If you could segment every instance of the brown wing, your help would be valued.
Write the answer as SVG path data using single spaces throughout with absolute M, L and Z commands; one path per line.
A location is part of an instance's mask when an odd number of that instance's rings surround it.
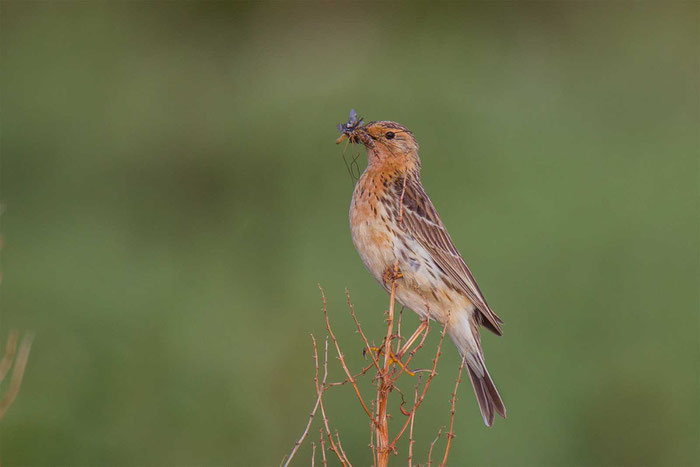
M 444 272 L 465 294 L 480 312 L 483 317 L 480 323 L 498 335 L 502 335 L 500 324 L 504 322 L 490 309 L 471 272 L 459 253 L 431 201 L 423 189 L 418 174 L 409 174 L 405 183 L 405 192 L 403 177 L 399 177 L 394 184 L 395 193 L 400 197 L 403 190 L 403 209 L 402 222 L 403 228 L 419 242 L 431 255 Z

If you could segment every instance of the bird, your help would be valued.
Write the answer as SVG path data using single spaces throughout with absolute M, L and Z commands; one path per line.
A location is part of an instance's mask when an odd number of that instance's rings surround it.
M 354 245 L 368 271 L 388 293 L 395 287 L 395 296 L 399 303 L 417 313 L 421 319 L 421 324 L 407 344 L 412 343 L 427 326 L 430 319 L 442 324 L 458 349 L 465 363 L 484 422 L 489 427 L 493 425 L 496 414 L 506 419 L 506 407 L 486 367 L 480 336 L 481 326 L 501 337 L 503 322 L 490 308 L 468 266 L 460 254 L 421 182 L 421 163 L 418 143 L 412 132 L 401 124 L 391 121 L 374 121 L 364 124 L 353 109 L 347 123 L 338 125 L 341 135 L 336 142 L 345 140 L 365 146 L 368 165 L 355 184 L 349 214 L 350 229 Z

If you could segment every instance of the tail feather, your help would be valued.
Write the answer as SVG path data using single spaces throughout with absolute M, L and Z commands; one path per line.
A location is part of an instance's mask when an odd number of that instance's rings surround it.
M 493 425 L 496 413 L 505 419 L 506 417 L 506 410 L 502 400 L 485 366 L 483 368 L 483 376 L 479 376 L 471 367 L 467 362 L 467 368 L 470 378 L 485 424 L 489 427 Z
M 485 424 L 490 427 L 494 423 L 495 413 L 506 419 L 506 409 L 500 396 L 486 367 L 481 347 L 477 323 L 469 319 L 469 314 L 457 314 L 447 329 L 464 359 L 470 378 Z

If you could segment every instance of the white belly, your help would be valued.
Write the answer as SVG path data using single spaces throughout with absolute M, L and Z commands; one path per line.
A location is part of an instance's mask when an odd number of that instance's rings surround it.
M 449 313 L 470 308 L 470 303 L 464 297 L 445 286 L 447 279 L 425 248 L 411 237 L 399 232 L 402 238 L 397 238 L 397 231 L 387 227 L 386 222 L 382 220 L 382 215 L 388 218 L 380 205 L 376 206 L 377 214 L 363 206 L 357 206 L 353 203 L 350 210 L 351 228 L 353 242 L 363 262 L 368 270 L 382 287 L 389 292 L 391 283 L 385 283 L 385 272 L 394 268 L 397 262 L 403 277 L 397 281 L 396 298 L 403 305 L 423 317 L 428 317 L 444 323 Z M 364 211 L 362 216 L 360 210 Z

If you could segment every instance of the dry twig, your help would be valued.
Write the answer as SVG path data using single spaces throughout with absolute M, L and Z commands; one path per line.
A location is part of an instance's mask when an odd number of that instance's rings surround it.
M 34 332 L 28 332 L 22 339 L 15 361 L 10 380 L 9 388 L 0 401 L 0 419 L 2 419 L 9 407 L 14 401 L 19 392 L 34 336 Z M 9 335 L 6 354 L 0 364 L 3 365 L 3 373 L 0 378 L 0 382 L 4 379 L 9 369 L 9 364 L 6 369 L 4 367 L 9 358 L 10 365 L 15 355 L 15 351 L 18 333 L 14 331 Z
M 351 303 L 349 291 L 346 288 L 346 298 L 349 309 L 352 317 L 355 322 L 357 329 L 363 340 L 365 344 L 367 350 L 371 357 L 373 363 L 377 370 L 380 370 L 380 366 L 378 361 L 374 355 L 368 340 L 366 336 L 362 330 L 361 326 L 356 316 L 354 309 L 354 305 Z
M 342 447 L 341 440 L 340 442 L 340 437 L 337 430 L 336 429 L 336 434 L 337 444 L 339 449 L 342 456 L 345 460 L 348 466 L 352 466 L 347 456 Z
M 322 457 L 323 466 L 326 467 L 327 465 L 327 460 L 326 456 L 324 440 L 323 435 L 323 431 L 319 429 L 320 435 L 320 443 L 321 447 Z
M 416 371 L 430 372 L 424 383 L 419 376 L 414 386 L 414 398 L 409 411 L 403 407 L 406 403 L 402 392 L 396 384 L 402 374 L 415 375 L 408 367 L 418 351 L 423 348 L 430 330 L 430 322 L 423 322 L 402 347 L 401 321 L 403 308 L 395 315 L 395 303 L 397 284 L 400 275 L 397 263 L 391 276 L 390 304 L 387 313 L 387 329 L 383 344 L 378 348 L 372 346 L 361 326 L 347 290 L 346 301 L 358 333 L 372 361 L 358 373 L 354 374 L 350 371 L 330 322 L 326 297 L 323 289 L 319 284 L 326 327 L 329 335 L 325 341 L 322 379 L 316 338 L 312 335 L 314 352 L 315 372 L 314 381 L 317 397 L 304 430 L 289 455 L 282 460 L 282 465 L 288 466 L 308 435 L 316 413 L 320 410 L 322 422 L 319 443 L 323 465 L 327 467 L 326 447 L 335 454 L 341 464 L 350 467 L 351 463 L 344 449 L 337 429 L 333 437 L 324 404 L 324 395 L 329 388 L 350 383 L 360 404 L 370 421 L 370 439 L 369 446 L 372 452 L 374 465 L 382 467 L 387 465 L 391 453 L 397 453 L 397 444 L 408 428 L 408 462 L 410 467 L 414 462 L 414 427 L 417 410 L 423 402 L 434 378 L 437 374 L 437 367 L 446 333 L 447 327 L 443 326 L 430 369 Z M 406 418 L 398 432 L 390 439 L 388 406 L 389 394 L 394 391 L 400 394 L 402 401 L 399 409 Z M 328 383 L 328 353 L 329 337 L 332 341 L 346 378 L 342 381 Z M 371 401 L 370 409 L 361 394 L 357 379 L 366 375 L 373 367 L 377 372 L 372 380 L 376 387 L 376 399 Z M 446 449 L 442 465 L 446 462 L 453 433 L 456 393 L 461 377 L 463 363 L 460 368 L 456 386 L 452 396 L 450 427 Z M 432 451 L 443 431 L 442 427 L 428 451 L 428 463 L 432 464 Z M 312 465 L 315 464 L 316 444 L 312 442 Z M 397 355 L 392 348 L 392 340 L 397 340 Z M 392 333 L 396 317 L 396 334 Z M 383 351 L 384 355 L 383 363 L 379 357 Z
M 461 377 L 463 368 L 466 363 L 465 359 L 463 358 L 460 365 L 456 382 L 454 390 L 452 394 L 451 405 L 450 428 L 447 434 L 447 439 L 445 451 L 442 463 L 440 465 L 444 467 L 446 464 L 450 449 L 452 440 L 455 436 L 453 431 L 456 399 L 457 390 L 461 381 Z
M 406 369 L 417 352 L 422 348 L 429 333 L 430 329 L 430 325 L 428 320 L 428 323 L 424 331 L 423 336 L 420 341 L 418 345 L 409 353 L 407 359 L 405 363 L 402 367 L 397 373 L 394 378 L 394 383 Z
M 324 390 L 327 378 L 327 371 L 325 371 L 322 383 L 319 385 L 319 367 L 317 347 L 315 337 L 311 334 L 314 350 L 315 372 L 314 381 L 317 393 L 317 399 L 313 409 L 310 414 L 307 424 L 301 436 L 294 446 L 290 454 L 283 461 L 284 467 L 288 466 L 301 445 L 308 434 L 308 432 L 313 421 L 315 415 L 320 405 Z M 327 347 L 328 343 L 326 338 L 325 348 L 326 346 L 326 356 L 327 354 Z
M 439 430 L 437 435 L 435 439 L 431 442 L 428 454 L 428 467 L 432 466 L 432 453 L 434 446 L 439 439 L 443 431 L 444 427 L 441 427 Z
M 6 345 L 5 353 L 0 363 L 0 383 L 3 381 L 11 366 L 15 356 L 17 348 L 17 344 L 19 339 L 19 331 L 13 330 L 9 333 Z
M 413 446 L 415 442 L 413 435 L 414 422 L 415 418 L 415 410 L 410 413 L 409 445 L 408 452 L 408 466 L 410 467 L 412 466 L 413 450 Z M 414 388 L 414 408 L 416 404 L 418 399 L 418 390 L 420 383 L 420 376 Z
M 321 292 L 323 304 L 323 309 L 326 322 L 326 327 L 333 341 L 338 354 L 338 357 L 345 372 L 354 389 L 358 399 L 360 402 L 364 410 L 370 419 L 374 420 L 373 416 L 367 407 L 362 397 L 354 377 L 346 365 L 344 357 L 340 349 L 340 347 L 330 325 L 327 308 L 327 301 L 323 289 L 319 284 L 318 286 Z
M 437 347 L 437 351 L 433 361 L 433 366 L 431 371 L 423 388 L 423 390 L 420 396 L 414 405 L 411 412 L 414 413 L 422 403 L 427 393 L 429 387 L 434 377 L 437 373 L 437 365 L 439 358 L 441 355 L 441 347 L 446 333 L 447 325 L 444 325 L 440 340 Z M 409 417 L 404 424 L 399 433 L 391 444 L 392 448 L 394 447 L 404 432 L 410 421 Z M 449 315 L 448 320 L 449 322 Z
M 320 396 L 320 402 L 319 404 L 322 416 L 323 424 L 325 428 L 326 435 L 329 441 L 329 449 L 335 453 L 343 466 L 347 465 L 340 452 L 336 446 L 333 439 L 326 414 L 322 396 L 325 389 L 322 385 L 317 385 L 317 392 Z M 324 363 L 324 379 L 328 372 L 327 368 L 328 358 L 328 342 L 327 338 L 325 342 Z M 314 347 L 315 353 L 317 356 L 316 347 Z

